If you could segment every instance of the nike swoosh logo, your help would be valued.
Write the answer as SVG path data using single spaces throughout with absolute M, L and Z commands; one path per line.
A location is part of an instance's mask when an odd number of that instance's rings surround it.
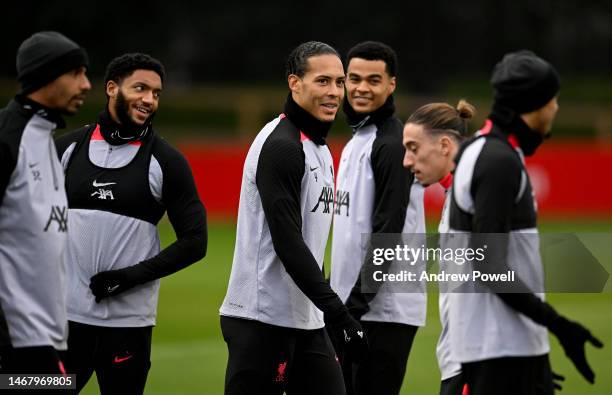
M 120 363 L 125 361 L 131 359 L 133 355 L 129 355 L 125 357 L 121 357 L 115 356 L 113 363 Z
M 310 171 L 313 171 L 319 168 L 318 166 L 316 167 L 312 168 L 314 167 L 310 167 Z
M 93 181 L 93 186 L 96 187 L 102 187 L 116 184 L 116 182 L 100 183 L 96 182 L 98 181 L 96 180 Z
M 32 164 L 28 164 L 30 168 L 32 168 L 38 165 L 38 162 Z
M 110 293 L 114 292 L 119 286 L 119 284 L 113 286 L 109 286 L 107 289 L 107 292 Z

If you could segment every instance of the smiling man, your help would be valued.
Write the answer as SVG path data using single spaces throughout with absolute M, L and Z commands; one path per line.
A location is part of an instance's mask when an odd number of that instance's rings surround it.
M 70 232 L 67 250 L 69 333 L 67 363 L 68 373 L 77 373 L 77 392 L 83 387 L 95 370 L 102 394 L 143 393 L 149 368 L 152 328 L 155 323 L 160 278 L 173 273 L 199 260 L 206 254 L 207 234 L 205 210 L 198 196 L 189 165 L 183 155 L 154 133 L 152 120 L 158 108 L 165 72 L 161 63 L 145 54 L 133 53 L 115 58 L 108 66 L 105 78 L 105 85 L 108 104 L 96 122 L 60 138 L 56 143 L 66 175 L 66 189 L 68 197 Z M 156 226 L 166 211 L 178 239 L 162 251 Z
M 342 302 L 325 281 L 322 266 L 333 211 L 334 181 L 332 158 L 325 140 L 344 95 L 344 69 L 338 53 L 329 45 L 319 42 L 305 42 L 292 51 L 287 61 L 286 77 L 290 91 L 282 114 L 263 127 L 250 147 L 244 167 L 238 217 L 237 236 L 231 275 L 226 296 L 220 310 L 222 331 L 229 353 L 225 385 L 225 394 L 298 394 L 341 395 L 345 393 L 341 370 L 324 326 L 324 319 L 334 330 L 341 332 L 346 346 L 355 353 L 363 353 L 367 345 L 361 327 L 350 315 Z
M 344 354 L 341 358 L 347 389 L 353 387 L 356 394 L 396 394 L 400 391 L 412 342 L 418 327 L 425 324 L 426 300 L 424 285 L 417 281 L 413 289 L 405 289 L 403 293 L 394 292 L 384 285 L 376 290 L 361 291 L 361 275 L 371 268 L 371 256 L 362 243 L 362 234 L 391 233 L 424 233 L 425 229 L 422 186 L 414 182 L 414 175 L 402 166 L 404 151 L 402 144 L 403 123 L 394 115 L 395 109 L 392 95 L 396 87 L 397 58 L 393 49 L 383 43 L 368 41 L 356 45 L 348 52 L 347 84 L 347 98 L 344 103 L 344 109 L 353 131 L 353 136 L 343 149 L 338 173 L 332 251 L 331 285 L 348 307 L 355 319 L 360 320 L 370 341 L 370 349 L 365 359 L 353 369 L 351 357 Z

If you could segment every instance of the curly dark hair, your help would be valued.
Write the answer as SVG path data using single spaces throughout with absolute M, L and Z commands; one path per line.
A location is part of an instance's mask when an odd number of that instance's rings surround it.
M 165 76 L 165 71 L 164 67 L 160 61 L 146 54 L 140 53 L 128 53 L 113 59 L 107 66 L 104 81 L 105 86 L 111 80 L 118 84 L 120 84 L 123 79 L 130 76 L 135 70 L 148 70 L 156 72 L 160 77 L 163 83 Z
M 398 63 L 396 52 L 389 46 L 383 43 L 375 41 L 366 41 L 358 44 L 349 50 L 347 57 L 347 66 L 352 58 L 359 58 L 372 61 L 373 60 L 381 60 L 385 62 L 387 72 L 391 77 L 395 77 L 397 73 Z
M 308 59 L 311 57 L 329 54 L 334 55 L 341 58 L 337 51 L 328 44 L 316 41 L 310 41 L 301 44 L 290 53 L 286 62 L 286 77 L 293 74 L 301 78 L 306 74 L 308 65 Z

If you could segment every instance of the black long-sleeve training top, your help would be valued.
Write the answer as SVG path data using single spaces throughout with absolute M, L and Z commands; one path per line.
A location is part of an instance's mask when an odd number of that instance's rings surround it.
M 344 305 L 325 281 L 322 271 L 323 259 L 333 212 L 334 182 L 332 158 L 324 139 L 332 123 L 320 122 L 295 103 L 290 95 L 287 100 L 284 113 L 267 124 L 259 133 L 250 147 L 244 166 L 239 208 L 237 235 L 231 274 L 226 296 L 220 311 L 221 315 L 252 319 L 278 326 L 303 329 L 315 329 L 323 327 L 323 311 L 331 317 L 347 313 Z
M 464 285 L 473 286 L 472 294 L 467 287 L 460 293 L 449 293 L 450 325 L 450 340 L 453 358 L 461 363 L 507 356 L 533 356 L 546 354 L 549 350 L 547 330 L 508 304 L 502 299 L 521 300 L 532 300 L 518 303 L 525 307 L 534 303 L 543 304 L 543 270 L 539 250 L 536 207 L 532 189 L 525 166 L 521 146 L 525 133 L 532 133 L 524 123 L 518 123 L 509 128 L 495 124 L 495 115 L 476 136 L 460 149 L 454 175 L 450 208 L 449 234 L 441 237 L 446 240 L 445 247 L 485 247 L 485 262 L 465 264 L 463 269 L 469 272 L 473 270 L 488 273 L 498 272 L 501 267 L 514 271 L 516 278 L 520 278 L 528 288 L 529 294 L 505 294 L 501 283 L 488 292 L 480 281 L 472 281 Z
M 388 265 L 374 267 L 372 263 L 372 249 L 368 248 L 364 238 L 372 234 L 387 234 L 401 242 L 399 234 L 418 234 L 408 246 L 419 249 L 425 242 L 424 188 L 416 181 L 411 171 L 402 166 L 405 150 L 402 144 L 403 124 L 395 115 L 394 96 L 390 96 L 382 106 L 370 114 L 357 114 L 346 100 L 344 107 L 354 134 L 342 151 L 336 186 L 336 206 L 333 231 L 331 285 L 356 316 L 364 314 L 361 318 L 365 321 L 388 322 L 420 326 L 425 325 L 426 313 L 426 292 L 424 282 L 417 281 L 412 284 L 404 284 L 400 292 L 396 292 L 390 285 L 372 281 L 374 270 L 389 271 Z
M 68 278 L 68 318 L 73 321 L 102 326 L 146 326 L 155 324 L 159 279 L 177 271 L 201 259 L 206 253 L 207 241 L 206 212 L 198 196 L 190 168 L 184 156 L 156 134 L 151 127 L 137 140 L 123 144 L 114 144 L 113 133 L 120 129 L 105 110 L 96 122 L 59 138 L 56 142 L 61 161 L 65 169 L 71 231 L 66 254 Z M 141 284 L 123 293 L 96 303 L 89 287 L 90 278 L 98 272 L 131 267 L 131 275 Z M 160 251 L 157 223 L 166 212 L 178 239 Z
M 66 194 L 63 187 L 63 174 L 53 143 L 52 134 L 55 128 L 64 125 L 60 115 L 23 96 L 18 96 L 0 111 L 0 346 L 22 347 L 51 346 L 57 349 L 65 349 L 67 336 L 66 321 L 66 304 L 64 296 L 65 277 L 62 262 L 62 258 L 68 230 Z

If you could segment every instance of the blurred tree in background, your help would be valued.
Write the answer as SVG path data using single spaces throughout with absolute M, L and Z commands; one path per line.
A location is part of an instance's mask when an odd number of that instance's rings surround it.
M 70 127 L 93 118 L 104 102 L 102 80 L 105 65 L 116 55 L 133 51 L 147 52 L 163 61 L 169 73 L 158 122 L 178 133 L 214 135 L 237 135 L 257 131 L 264 120 L 280 111 L 285 95 L 284 60 L 293 47 L 306 40 L 326 41 L 344 54 L 352 45 L 364 40 L 380 40 L 396 48 L 399 58 L 398 110 L 404 118 L 419 105 L 427 101 L 456 100 L 464 96 L 479 105 L 479 120 L 486 116 L 490 100 L 488 77 L 493 65 L 507 51 L 528 48 L 555 64 L 562 76 L 561 111 L 557 129 L 562 134 L 611 137 L 612 131 L 612 2 L 604 0 L 578 1 L 530 0 L 500 1 L 481 0 L 458 2 L 435 0 L 414 2 L 393 0 L 374 2 L 361 0 L 326 2 L 318 0 L 294 4 L 277 1 L 172 2 L 157 0 L 138 2 L 112 0 L 80 2 L 69 0 L 23 3 L 12 2 L 3 6 L 2 44 L 0 71 L 0 98 L 6 101 L 15 92 L 15 54 L 20 42 L 37 30 L 58 30 L 77 41 L 89 51 L 94 89 L 81 115 L 71 121 Z

